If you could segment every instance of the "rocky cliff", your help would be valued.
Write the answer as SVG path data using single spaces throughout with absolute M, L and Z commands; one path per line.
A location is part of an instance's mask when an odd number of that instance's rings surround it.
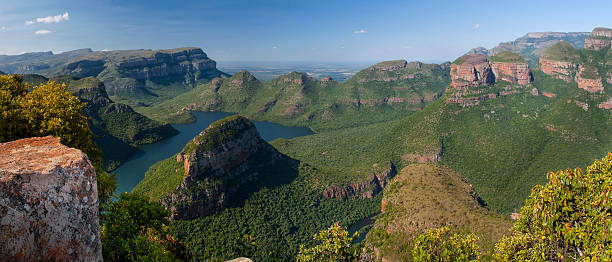
M 261 183 L 268 183 L 273 173 L 288 169 L 291 161 L 262 139 L 253 124 L 246 118 L 239 116 L 234 116 L 217 121 L 189 142 L 185 147 L 176 157 L 175 161 L 183 167 L 183 178 L 179 185 L 160 199 L 162 204 L 170 210 L 173 219 L 191 219 L 208 215 L 221 210 L 240 200 L 247 192 L 255 190 Z M 287 178 L 290 172 L 282 174 Z
M 470 87 L 474 87 L 489 84 L 494 82 L 494 76 L 489 63 L 485 56 L 481 54 L 475 54 L 473 55 L 465 55 L 459 58 L 451 64 L 450 75 L 451 73 L 451 85 L 457 89 L 464 89 Z
M 323 191 L 322 197 L 328 199 L 332 198 L 345 200 L 349 199 L 366 198 L 371 198 L 383 190 L 389 182 L 397 173 L 395 165 L 390 161 L 387 166 L 375 172 L 368 178 L 364 180 L 345 185 L 340 185 L 330 186 Z
M 41 138 L 31 138 L 0 144 L 0 207 L 0 260 L 5 261 L 102 261 L 102 254 L 99 230 L 96 174 L 86 155 L 79 150 L 66 147 L 61 144 L 59 138 L 43 137 Z
M 609 48 L 612 46 L 612 29 L 608 28 L 599 27 L 594 29 L 591 33 L 585 40 L 584 48 L 590 50 L 599 50 Z
M 514 84 L 525 85 L 529 84 L 532 80 L 531 74 L 527 62 L 523 58 L 518 55 L 514 53 L 508 52 L 502 52 L 488 58 L 491 62 L 491 66 L 493 73 L 495 77 L 495 81 L 505 81 Z
M 545 73 L 555 78 L 570 82 L 574 79 L 578 66 L 579 56 L 576 49 L 566 42 L 560 42 L 552 46 L 544 51 L 540 57 L 540 69 Z

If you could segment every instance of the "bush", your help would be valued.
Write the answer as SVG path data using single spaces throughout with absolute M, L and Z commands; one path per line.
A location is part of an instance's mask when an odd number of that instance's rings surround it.
M 439 261 L 449 262 L 454 261 L 477 261 L 479 257 L 479 247 L 477 243 L 478 237 L 473 234 L 451 234 L 449 227 L 443 227 L 438 229 L 432 229 L 423 234 L 419 235 L 415 240 L 415 244 L 412 252 L 413 260 L 418 262 Z
M 138 194 L 124 193 L 120 195 L 118 200 L 110 204 L 107 212 L 105 216 L 106 220 L 101 231 L 104 261 L 176 261 L 187 260 L 189 257 L 186 251 L 186 246 L 167 233 L 167 226 L 170 222 L 168 218 L 169 212 L 156 202 L 150 202 L 144 197 Z
M 530 196 L 521 210 L 520 217 L 514 225 L 512 235 L 505 237 L 496 245 L 495 258 L 501 261 L 563 261 L 567 260 L 588 261 L 612 261 L 612 204 L 610 193 L 612 189 L 612 152 L 600 161 L 596 161 L 584 172 L 579 168 L 572 170 L 564 170 L 548 173 L 548 184 L 534 187 Z
M 101 210 L 109 202 L 116 187 L 116 179 L 102 170 L 101 152 L 93 141 L 86 118 L 82 113 L 84 105 L 77 98 L 67 91 L 65 85 L 60 85 L 51 81 L 47 83 L 32 87 L 22 84 L 23 78 L 17 75 L 0 76 L 0 142 L 6 142 L 24 138 L 46 136 L 50 135 L 61 138 L 61 142 L 66 146 L 79 149 L 87 154 L 96 170 L 98 185 L 98 197 Z
M 337 222 L 328 229 L 315 234 L 314 239 L 321 242 L 321 244 L 308 249 L 301 245 L 297 258 L 297 262 L 318 261 L 330 262 L 351 261 L 355 261 L 359 254 L 358 249 L 353 246 L 353 241 L 360 235 L 356 232 L 352 237 L 348 237 L 348 232 L 341 227 Z

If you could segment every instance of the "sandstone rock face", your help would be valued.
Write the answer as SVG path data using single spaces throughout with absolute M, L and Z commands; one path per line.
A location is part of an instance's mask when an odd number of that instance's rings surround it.
M 599 75 L 596 70 L 593 70 L 591 74 L 593 74 L 592 76 L 588 77 L 585 76 L 585 72 L 589 69 L 581 65 L 577 74 L 576 75 L 575 80 L 577 83 L 579 88 L 583 89 L 591 93 L 596 93 L 603 92 L 604 89 L 601 77 Z
M 391 61 L 387 61 L 378 63 L 369 68 L 370 71 L 378 70 L 387 71 L 393 71 L 401 69 L 406 68 L 408 64 L 406 60 L 395 60 Z
M 31 138 L 0 144 L 0 207 L 0 261 L 102 261 L 102 254 L 99 230 L 96 175 L 86 155 L 79 150 L 63 146 L 58 138 L 44 137 L 40 138 Z
M 481 54 L 475 54 L 471 55 L 464 55 L 457 60 L 460 62 L 451 64 L 450 75 L 451 73 L 451 85 L 457 89 L 464 89 L 470 87 L 474 87 L 493 83 L 494 79 L 494 76 L 489 63 L 485 56 Z
M 509 82 L 514 84 L 525 85 L 529 84 L 531 81 L 531 74 L 527 63 L 519 63 L 497 62 L 491 63 L 491 67 L 495 76 L 495 81 L 501 80 Z
M 380 171 L 375 173 L 369 178 L 363 181 L 347 185 L 337 186 L 330 186 L 324 191 L 322 196 L 325 198 L 347 199 L 366 198 L 371 198 L 383 190 L 388 183 L 397 173 L 395 166 L 392 162 L 389 162 L 387 167 Z
M 605 109 L 612 109 L 612 98 L 609 98 L 608 100 L 599 104 L 598 103 L 598 108 Z
M 247 118 L 235 116 L 214 123 L 191 141 L 177 156 L 176 160 L 183 163 L 184 169 L 184 176 L 183 181 L 178 187 L 161 200 L 162 204 L 171 211 L 172 219 L 191 219 L 212 214 L 227 207 L 234 196 L 245 187 L 256 182 L 268 168 L 273 168 L 286 157 L 262 139 L 254 126 Z
M 585 39 L 585 43 L 584 48 L 590 50 L 599 50 L 609 48 L 612 46 L 612 29 L 599 27 L 594 29 L 590 35 Z
M 225 261 L 228 262 L 252 262 L 254 261 L 248 258 L 242 257 L 237 258 L 232 260 Z
M 154 78 L 164 77 L 172 75 L 191 73 L 208 70 L 216 68 L 216 62 L 208 58 L 204 52 L 199 48 L 188 48 L 177 50 L 164 50 L 156 52 L 149 57 L 140 57 L 135 59 L 115 62 L 117 68 L 124 76 L 140 80 L 150 80 Z M 196 75 L 195 81 L 198 80 Z
M 540 57 L 540 63 L 541 69 L 544 73 L 553 77 L 554 78 L 560 79 L 567 82 L 571 82 L 573 80 L 573 76 L 578 67 L 578 65 L 574 63 L 565 61 L 557 61 L 545 58 L 546 57 Z

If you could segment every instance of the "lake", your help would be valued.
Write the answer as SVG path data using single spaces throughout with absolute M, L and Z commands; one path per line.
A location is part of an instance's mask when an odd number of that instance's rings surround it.
M 175 154 L 181 151 L 186 143 L 206 128 L 215 121 L 231 115 L 233 113 L 217 112 L 192 112 L 197 122 L 189 124 L 177 124 L 171 125 L 180 132 L 178 135 L 168 138 L 153 144 L 144 145 L 137 148 L 140 149 L 112 173 L 116 173 L 118 184 L 118 192 L 129 192 L 143 179 L 146 172 L 150 166 Z M 267 141 L 271 141 L 278 138 L 283 138 L 287 139 L 312 134 L 314 133 L 307 128 L 301 127 L 289 127 L 267 122 L 253 121 L 262 138 Z

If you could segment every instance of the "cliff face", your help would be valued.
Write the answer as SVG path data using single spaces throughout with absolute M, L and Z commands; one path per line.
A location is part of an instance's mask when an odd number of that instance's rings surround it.
M 397 171 L 393 163 L 389 162 L 388 166 L 381 170 L 375 173 L 373 173 L 371 177 L 363 181 L 341 186 L 331 186 L 324 190 L 322 196 L 325 198 L 333 198 L 347 200 L 345 199 L 367 198 L 371 198 L 383 190 L 389 182 L 397 173 Z
M 598 74 L 597 69 L 589 65 L 580 65 L 578 72 L 575 77 L 575 80 L 579 88 L 583 89 L 591 93 L 596 93 L 603 92 L 604 88 L 601 76 Z
M 43 137 L 41 138 L 31 138 L 0 144 L 0 217 L 0 260 L 5 261 L 101 261 L 102 257 L 98 218 L 98 204 L 95 172 L 86 155 L 79 150 L 63 146 L 58 138 Z
M 527 63 L 520 63 L 498 62 L 492 62 L 491 67 L 495 76 L 496 81 L 500 80 L 512 83 L 514 84 L 525 85 L 529 84 L 531 81 L 531 76 L 529 68 Z
M 592 32 L 585 40 L 584 48 L 590 50 L 599 50 L 612 47 L 612 29 L 599 27 L 600 28 L 595 28 Z
M 494 76 L 489 63 L 485 56 L 481 54 L 475 54 L 473 55 L 465 55 L 461 57 L 451 65 L 450 73 L 451 75 L 451 85 L 457 89 L 464 89 L 470 87 L 474 87 L 489 84 L 494 82 Z
M 254 126 L 247 118 L 235 116 L 215 122 L 192 140 L 185 147 L 176 157 L 176 161 L 183 164 L 184 170 L 184 176 L 180 185 L 161 199 L 161 203 L 170 210 L 173 219 L 191 219 L 212 214 L 227 207 L 253 186 L 265 180 L 267 175 L 284 164 L 287 158 L 262 139 Z
M 216 62 L 208 58 L 201 48 L 182 48 L 180 49 L 162 50 L 156 51 L 141 57 L 130 59 L 111 60 L 119 72 L 124 76 L 139 80 L 153 80 L 157 78 L 167 77 L 173 75 L 183 75 L 189 73 L 194 74 L 194 80 L 198 81 L 201 75 L 197 73 L 204 73 L 211 69 L 216 69 Z
M 575 72 L 578 67 L 578 65 L 572 62 L 566 61 L 557 61 L 544 57 L 540 57 L 540 67 L 542 71 L 546 74 L 551 76 L 554 78 L 560 79 L 567 82 L 571 82 L 573 80 L 573 76 Z

